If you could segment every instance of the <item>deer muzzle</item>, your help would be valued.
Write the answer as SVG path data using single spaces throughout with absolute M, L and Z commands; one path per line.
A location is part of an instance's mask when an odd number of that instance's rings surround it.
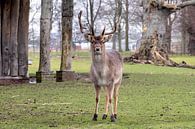
M 101 47 L 95 47 L 95 55 L 101 55 L 102 53 Z

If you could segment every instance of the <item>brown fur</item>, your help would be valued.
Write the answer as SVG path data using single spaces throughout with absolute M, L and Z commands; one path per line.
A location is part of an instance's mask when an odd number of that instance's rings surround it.
M 95 113 L 93 118 L 96 122 L 98 115 L 98 108 L 99 104 L 100 90 L 102 86 L 105 90 L 106 96 L 105 113 L 102 118 L 102 119 L 106 119 L 108 111 L 108 107 L 110 107 L 111 111 L 111 116 L 110 118 L 112 122 L 114 122 L 117 116 L 117 111 L 118 93 L 119 89 L 122 79 L 122 69 L 123 63 L 122 58 L 118 52 L 114 51 L 106 52 L 105 46 L 105 42 L 109 41 L 114 33 L 116 32 L 118 22 L 115 22 L 113 31 L 108 33 L 105 33 L 105 27 L 100 36 L 95 36 L 94 32 L 93 27 L 89 28 L 91 29 L 90 33 L 85 33 L 84 36 L 87 41 L 91 42 L 92 59 L 91 70 L 91 78 L 94 84 L 95 88 L 96 95 L 95 99 L 96 101 L 95 109 Z M 81 33 L 84 33 L 84 27 L 82 26 L 81 19 L 82 12 L 81 10 L 78 16 Z M 114 97 L 114 109 L 113 111 L 112 101 L 113 95 Z
M 107 52 L 105 48 L 105 42 L 104 40 L 108 41 L 107 37 L 101 36 L 103 37 L 99 37 L 89 38 L 90 39 L 96 39 L 93 41 L 88 40 L 91 42 L 92 60 L 91 69 L 90 74 L 91 72 L 91 78 L 94 84 L 96 93 L 96 102 L 95 115 L 93 116 L 97 116 L 98 112 L 98 107 L 100 94 L 100 90 L 102 86 L 105 90 L 106 94 L 105 114 L 107 115 L 108 111 L 108 104 L 110 105 L 111 111 L 111 121 L 115 121 L 114 120 L 113 116 L 116 116 L 117 112 L 117 111 L 118 91 L 122 80 L 122 71 L 123 63 L 121 55 L 116 51 L 112 50 Z M 112 105 L 112 99 L 114 95 L 114 111 Z M 99 48 L 100 48 L 101 53 L 96 53 L 96 49 Z

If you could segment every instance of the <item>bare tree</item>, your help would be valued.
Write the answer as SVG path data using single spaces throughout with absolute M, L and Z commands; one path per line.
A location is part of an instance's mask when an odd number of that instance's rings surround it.
M 194 15 L 195 10 L 195 6 L 189 6 L 188 9 L 189 7 L 188 11 L 189 17 L 188 16 L 189 20 L 189 28 L 187 28 L 188 30 L 187 29 L 189 36 L 189 45 L 188 46 L 189 54 L 194 55 L 195 55 L 195 13 Z
M 35 53 L 36 49 L 36 46 L 38 46 L 38 44 L 37 40 L 39 36 L 37 34 L 36 36 L 36 31 L 35 27 L 38 26 L 38 21 L 36 17 L 37 17 L 39 10 L 40 12 L 41 6 L 39 5 L 31 5 L 35 7 L 33 9 L 31 6 L 30 10 L 30 13 L 32 13 L 31 19 L 29 19 L 29 44 L 32 44 L 33 49 L 33 53 Z
M 117 15 L 115 16 L 120 17 L 121 17 L 122 13 L 122 1 L 120 0 L 115 0 L 117 6 L 116 7 L 116 13 Z M 121 42 L 122 38 L 121 33 L 121 24 L 119 21 L 118 28 L 118 49 L 121 53 L 122 49 L 122 47 L 121 44 L 122 46 Z
M 181 3 L 174 3 L 177 1 L 172 1 L 171 3 L 167 3 L 167 1 L 157 0 L 146 0 L 142 1 L 142 3 L 143 8 L 144 12 L 143 21 L 143 28 L 142 45 L 139 50 L 139 52 L 135 54 L 132 57 L 124 59 L 127 60 L 133 60 L 136 62 L 149 63 L 153 63 L 159 65 L 159 64 L 164 65 L 175 66 L 179 66 L 179 64 L 178 64 L 170 59 L 169 59 L 168 55 L 161 45 L 165 43 L 166 42 L 165 33 L 166 21 L 170 14 L 171 14 L 177 10 L 185 7 L 191 5 L 195 5 L 195 0 L 188 1 Z
M 71 66 L 72 60 L 71 62 L 72 57 L 71 53 L 72 45 L 72 27 L 73 11 L 73 0 L 62 0 L 62 48 L 61 63 L 60 70 L 63 71 L 67 70 L 71 70 Z
M 95 22 L 97 19 L 98 15 L 100 12 L 102 1 L 103 0 L 99 0 L 98 2 L 94 0 L 85 0 L 87 1 L 83 1 L 84 6 L 85 8 L 87 21 L 89 29 L 94 29 L 94 31 L 96 30 L 95 27 Z
M 57 38 L 56 36 L 54 41 L 56 41 L 53 43 L 56 43 L 52 45 L 55 46 L 56 52 L 60 50 L 61 50 L 61 42 L 62 38 L 61 35 L 62 31 L 61 20 L 62 16 L 60 15 L 62 14 L 61 11 L 62 11 L 61 9 L 61 5 L 62 5 L 60 0 L 55 0 L 53 4 L 53 14 L 52 23 L 56 28 L 57 26 Z
M 40 23 L 41 21 L 40 28 L 40 57 L 39 68 L 39 72 L 49 73 L 50 71 L 50 34 L 51 28 L 52 12 L 52 0 L 46 0 L 48 1 L 42 0 L 41 5 L 41 18 Z
M 165 40 L 166 40 L 162 45 L 163 49 L 168 53 L 172 52 L 171 51 L 171 42 L 172 32 L 171 34 L 172 30 L 172 27 L 173 23 L 176 19 L 177 17 L 177 13 L 172 14 L 174 15 L 169 15 L 167 19 L 165 25 L 166 25 L 165 29 L 166 27 L 165 34 Z
M 129 0 L 125 0 L 126 3 L 125 4 L 126 9 L 125 12 L 125 50 L 128 51 L 129 51 Z
M 188 10 L 189 8 L 187 7 L 181 10 L 180 22 L 181 26 L 180 25 L 181 29 L 181 34 L 182 38 L 181 45 L 181 52 L 182 54 L 186 54 L 189 53 L 188 47 L 189 43 L 189 35 L 188 31 L 189 25 L 189 17 Z

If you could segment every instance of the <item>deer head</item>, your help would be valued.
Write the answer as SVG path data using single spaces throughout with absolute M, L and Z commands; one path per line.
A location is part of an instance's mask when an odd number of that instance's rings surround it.
M 105 51 L 105 42 L 107 42 L 111 39 L 113 34 L 116 32 L 117 24 L 116 22 L 113 30 L 114 31 L 107 33 L 105 33 L 105 26 L 102 32 L 99 36 L 95 36 L 93 28 L 90 25 L 90 31 L 87 33 L 84 32 L 84 29 L 87 29 L 83 27 L 81 22 L 81 18 L 82 12 L 81 10 L 78 16 L 80 29 L 81 33 L 85 33 L 84 34 L 85 39 L 91 43 L 91 47 L 92 51 L 95 55 L 100 55 L 104 53 Z

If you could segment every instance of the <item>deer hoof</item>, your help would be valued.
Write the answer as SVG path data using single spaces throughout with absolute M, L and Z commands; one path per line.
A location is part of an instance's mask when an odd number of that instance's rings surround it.
M 116 122 L 115 116 L 113 115 L 111 115 L 110 120 L 111 118 L 111 122 Z
M 97 121 L 98 115 L 99 114 L 94 114 L 92 121 L 93 119 L 93 121 Z
M 114 114 L 115 119 L 117 119 L 117 114 Z
M 108 117 L 106 116 L 108 115 L 104 114 L 103 113 L 102 120 L 104 120 Z

